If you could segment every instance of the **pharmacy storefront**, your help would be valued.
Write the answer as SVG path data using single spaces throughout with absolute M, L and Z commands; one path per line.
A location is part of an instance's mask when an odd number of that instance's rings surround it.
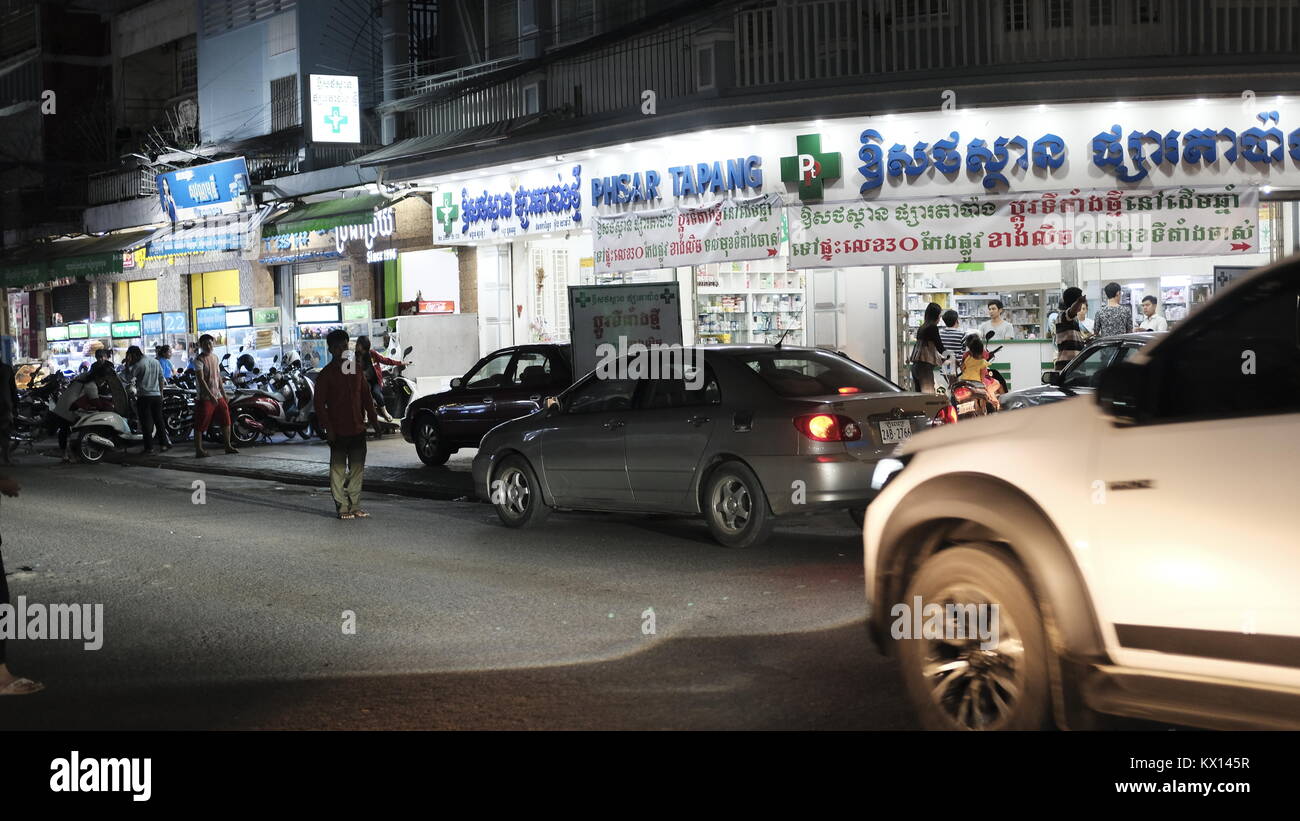
M 1050 326 L 1063 289 L 1082 287 L 1091 317 L 1104 303 L 1103 287 L 1115 281 L 1136 325 L 1146 319 L 1139 306 L 1149 296 L 1165 325 L 1174 326 L 1238 272 L 1291 253 L 1300 183 L 1300 128 L 1286 128 L 1298 102 L 1289 96 L 1244 105 L 1238 99 L 1029 106 L 928 112 L 716 130 L 572 154 L 485 171 L 475 178 L 434 180 L 434 242 L 476 248 L 481 315 L 496 326 L 483 345 L 568 339 L 567 285 L 665 281 L 681 283 L 683 339 L 701 344 L 778 341 L 837 349 L 900 381 L 911 339 L 928 303 L 957 312 L 959 328 L 972 332 L 988 321 L 1008 343 L 1001 357 L 1016 388 L 1037 384 L 1042 366 L 1055 358 Z

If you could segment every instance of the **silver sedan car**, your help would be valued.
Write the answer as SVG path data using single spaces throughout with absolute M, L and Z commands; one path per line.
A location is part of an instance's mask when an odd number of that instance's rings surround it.
M 939 396 L 907 392 L 871 370 L 839 354 L 817 349 L 729 345 L 686 349 L 686 367 L 671 378 L 614 378 L 597 370 L 568 388 L 550 406 L 492 429 L 483 439 L 472 467 L 477 494 L 493 503 L 502 522 L 511 528 L 535 525 L 556 509 L 704 515 L 715 539 L 727 547 L 748 547 L 761 543 L 770 533 L 775 516 L 844 508 L 859 518 L 873 494 L 871 483 L 876 464 L 915 432 L 928 427 L 944 403 Z

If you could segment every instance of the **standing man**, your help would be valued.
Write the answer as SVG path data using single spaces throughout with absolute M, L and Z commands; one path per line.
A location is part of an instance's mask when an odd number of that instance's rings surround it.
M 1132 329 L 1132 317 L 1131 310 L 1121 305 L 1121 286 L 1115 282 L 1111 282 L 1103 289 L 1107 302 L 1097 313 L 1094 321 L 1095 335 L 1101 337 L 1130 333 Z
M 171 445 L 167 438 L 162 411 L 162 368 L 157 359 L 148 359 L 138 346 L 130 346 L 126 356 L 126 365 L 136 387 L 137 410 L 143 436 L 143 455 L 153 455 L 157 453 L 153 443 L 153 434 L 157 430 L 160 448 L 165 451 L 170 449 Z
M 212 352 L 214 339 L 210 334 L 204 334 L 198 341 L 200 353 L 194 360 L 199 394 L 195 412 L 195 437 L 196 459 L 210 456 L 203 447 L 203 435 L 214 421 L 222 426 L 226 454 L 236 454 L 240 452 L 231 445 L 231 418 L 228 404 L 224 392 L 223 379 L 219 362 Z
M 43 685 L 29 679 L 16 677 L 7 668 L 4 639 L 0 637 L 0 696 L 27 695 L 38 692 L 43 689 Z M 20 491 L 20 486 L 16 481 L 4 476 L 0 476 L 0 492 L 6 496 L 17 497 Z M 0 605 L 9 605 L 10 603 L 5 571 L 2 556 L 0 556 Z
M 1164 332 L 1168 330 L 1168 324 L 1165 318 L 1157 314 L 1157 298 L 1153 295 L 1145 295 L 1141 301 L 1141 309 L 1145 319 L 1139 324 L 1139 330 L 1148 331 Z
M 1016 339 L 1016 333 L 1014 325 L 1003 318 L 1004 307 L 1000 300 L 992 300 L 986 304 L 989 317 L 989 321 L 981 324 L 979 328 L 979 334 L 982 339 L 988 339 L 987 333 L 993 330 L 994 336 L 990 339 L 1012 340 Z
M 350 337 L 345 330 L 335 329 L 328 334 L 326 342 L 332 359 L 317 377 L 315 405 L 318 421 L 325 431 L 330 448 L 330 486 L 339 519 L 366 518 L 370 515 L 359 507 L 366 453 L 366 420 L 377 426 L 378 419 L 371 392 L 356 362 L 345 358 Z

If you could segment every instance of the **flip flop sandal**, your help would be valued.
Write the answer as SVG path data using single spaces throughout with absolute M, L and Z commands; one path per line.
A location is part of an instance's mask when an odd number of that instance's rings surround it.
M 44 684 L 25 678 L 17 678 L 5 687 L 0 689 L 0 696 L 17 696 L 34 694 L 44 689 Z
M 338 518 L 342 520 L 348 520 L 356 518 L 355 514 L 351 513 L 339 513 Z
M 356 510 L 353 515 L 357 518 L 369 518 L 372 516 L 366 511 Z

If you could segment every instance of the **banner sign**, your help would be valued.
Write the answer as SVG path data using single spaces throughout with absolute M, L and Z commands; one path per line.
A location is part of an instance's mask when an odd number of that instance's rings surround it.
M 245 159 L 241 157 L 181 169 L 156 175 L 156 184 L 162 210 L 171 222 L 194 220 L 202 217 L 237 213 L 247 207 L 249 178 Z
M 1201 256 L 1257 253 L 1258 190 L 1253 187 L 1238 190 L 1232 184 L 1214 188 L 1129 192 L 1097 190 L 921 199 L 904 203 L 836 203 L 804 205 L 790 208 L 791 268 L 809 268 L 911 263 L 962 263 L 1006 260 L 1168 256 Z
M 694 209 L 669 209 L 597 217 L 594 241 L 596 267 L 605 271 L 626 271 L 696 265 L 713 262 L 769 258 L 778 255 L 781 243 L 782 198 L 777 194 L 744 201 L 729 200 Z
M 682 345 L 682 334 L 679 283 L 658 283 L 623 285 L 573 286 L 568 287 L 572 346 L 576 374 L 585 374 L 594 369 L 597 363 L 597 348 L 602 345 L 620 346 L 624 349 L 632 345 Z
M 441 244 L 452 244 L 576 229 L 581 228 L 583 202 L 582 165 L 574 165 L 565 172 L 559 169 L 525 176 L 496 177 L 470 182 L 460 188 L 458 204 L 450 192 L 444 193 L 441 203 L 434 208 L 434 241 Z

